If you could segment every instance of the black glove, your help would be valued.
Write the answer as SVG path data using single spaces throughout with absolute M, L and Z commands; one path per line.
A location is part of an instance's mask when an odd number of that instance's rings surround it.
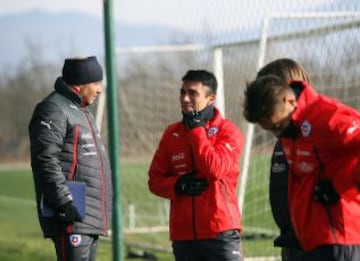
M 214 107 L 211 105 L 210 105 L 200 112 L 194 111 L 187 113 L 183 113 L 183 121 L 185 125 L 188 129 L 192 129 L 198 127 L 203 127 L 207 124 L 205 123 L 212 118 L 214 114 Z
M 72 203 L 72 201 L 69 201 L 63 205 L 59 206 L 57 210 L 57 217 L 59 221 L 68 224 L 72 224 L 76 221 L 81 221 L 81 218 L 79 213 L 75 206 Z
M 176 194 L 181 195 L 199 195 L 205 190 L 206 190 L 208 184 L 205 178 L 197 178 L 192 174 L 186 174 L 179 177 L 175 184 L 175 190 Z
M 201 116 L 201 114 L 202 113 L 193 111 L 194 112 L 184 113 L 183 114 L 183 121 L 185 125 L 188 129 L 192 129 L 198 127 L 204 127 L 206 123 L 206 122 Z
M 333 186 L 331 181 L 329 180 L 321 180 L 314 188 L 314 199 L 325 205 L 330 205 L 334 204 L 339 201 L 340 197 L 339 195 Z

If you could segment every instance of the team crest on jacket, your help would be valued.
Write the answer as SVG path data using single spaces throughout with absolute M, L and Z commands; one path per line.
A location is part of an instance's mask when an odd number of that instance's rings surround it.
M 304 137 L 308 137 L 310 135 L 312 128 L 311 124 L 306 120 L 302 123 L 301 128 L 301 132 Z
M 218 132 L 218 128 L 216 127 L 211 127 L 208 131 L 207 136 L 210 137 L 215 136 Z

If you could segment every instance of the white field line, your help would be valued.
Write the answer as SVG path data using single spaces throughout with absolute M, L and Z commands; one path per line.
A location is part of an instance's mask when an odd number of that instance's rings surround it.
M 278 256 L 272 256 L 268 257 L 264 256 L 265 257 L 245 257 L 245 261 L 281 261 L 281 258 Z
M 30 206 L 34 206 L 36 205 L 35 200 L 26 199 L 22 198 L 6 196 L 4 195 L 0 195 L 0 202 L 3 202 L 12 204 L 23 205 Z
M 31 171 L 31 166 L 29 162 L 21 162 L 17 163 L 1 163 L 0 165 L 0 169 L 1 171 L 14 170 L 27 170 Z

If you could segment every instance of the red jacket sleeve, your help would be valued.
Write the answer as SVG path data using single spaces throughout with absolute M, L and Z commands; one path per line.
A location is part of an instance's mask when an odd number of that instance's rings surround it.
M 149 176 L 148 185 L 151 192 L 156 195 L 162 197 L 173 199 L 175 198 L 175 191 L 174 189 L 175 183 L 178 177 L 170 175 L 170 168 L 169 164 L 167 144 L 166 139 L 167 141 L 167 135 L 168 131 L 165 131 L 161 139 L 150 166 L 148 174 Z
M 360 148 L 360 115 L 354 110 L 350 108 L 344 107 L 339 107 L 333 114 L 329 122 L 330 131 L 331 131 L 334 143 L 335 146 L 340 147 L 344 149 L 356 149 Z
M 207 136 L 204 128 L 195 128 L 188 132 L 188 138 L 192 147 L 195 163 L 199 172 L 205 173 L 208 179 L 220 179 L 222 178 L 230 173 L 238 173 L 237 169 L 239 168 L 239 162 L 243 147 L 244 141 L 243 135 L 235 125 L 229 121 L 225 120 L 225 121 L 218 130 L 218 136 L 214 144 Z

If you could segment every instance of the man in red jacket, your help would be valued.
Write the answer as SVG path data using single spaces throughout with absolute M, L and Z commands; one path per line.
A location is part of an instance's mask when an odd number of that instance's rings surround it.
M 296 81 L 289 84 L 273 74 L 258 78 L 249 84 L 245 92 L 244 115 L 249 122 L 258 123 L 262 128 L 271 132 L 279 138 L 289 167 L 288 191 L 290 216 L 296 235 L 305 251 L 305 261 L 315 261 L 319 260 L 334 261 L 360 261 L 360 195 L 357 189 L 359 182 L 357 175 L 360 156 L 360 114 L 352 108 L 341 103 L 334 99 L 319 94 L 306 82 Z
M 269 193 L 270 205 L 275 223 L 280 229 L 280 235 L 274 239 L 274 246 L 282 248 L 281 253 L 282 261 L 303 261 L 304 254 L 295 235 L 291 221 L 289 212 L 288 197 L 288 165 L 283 150 L 279 141 L 277 141 L 274 147 L 271 162 L 269 186 Z M 257 77 L 272 74 L 278 76 L 285 81 L 289 83 L 294 80 L 301 81 L 310 82 L 308 74 L 302 66 L 294 60 L 287 58 L 280 58 L 270 62 L 260 69 L 257 74 Z
M 238 205 L 236 189 L 239 177 L 239 162 L 244 141 L 242 133 L 231 121 L 223 118 L 217 108 L 213 106 L 216 97 L 217 81 L 213 74 L 204 70 L 190 70 L 183 76 L 180 91 L 180 103 L 183 116 L 182 120 L 167 127 L 162 137 L 149 169 L 149 190 L 157 196 L 167 198 L 171 201 L 170 220 L 170 236 L 176 261 L 190 260 L 195 261 L 239 261 L 244 260 L 240 251 L 241 218 Z

